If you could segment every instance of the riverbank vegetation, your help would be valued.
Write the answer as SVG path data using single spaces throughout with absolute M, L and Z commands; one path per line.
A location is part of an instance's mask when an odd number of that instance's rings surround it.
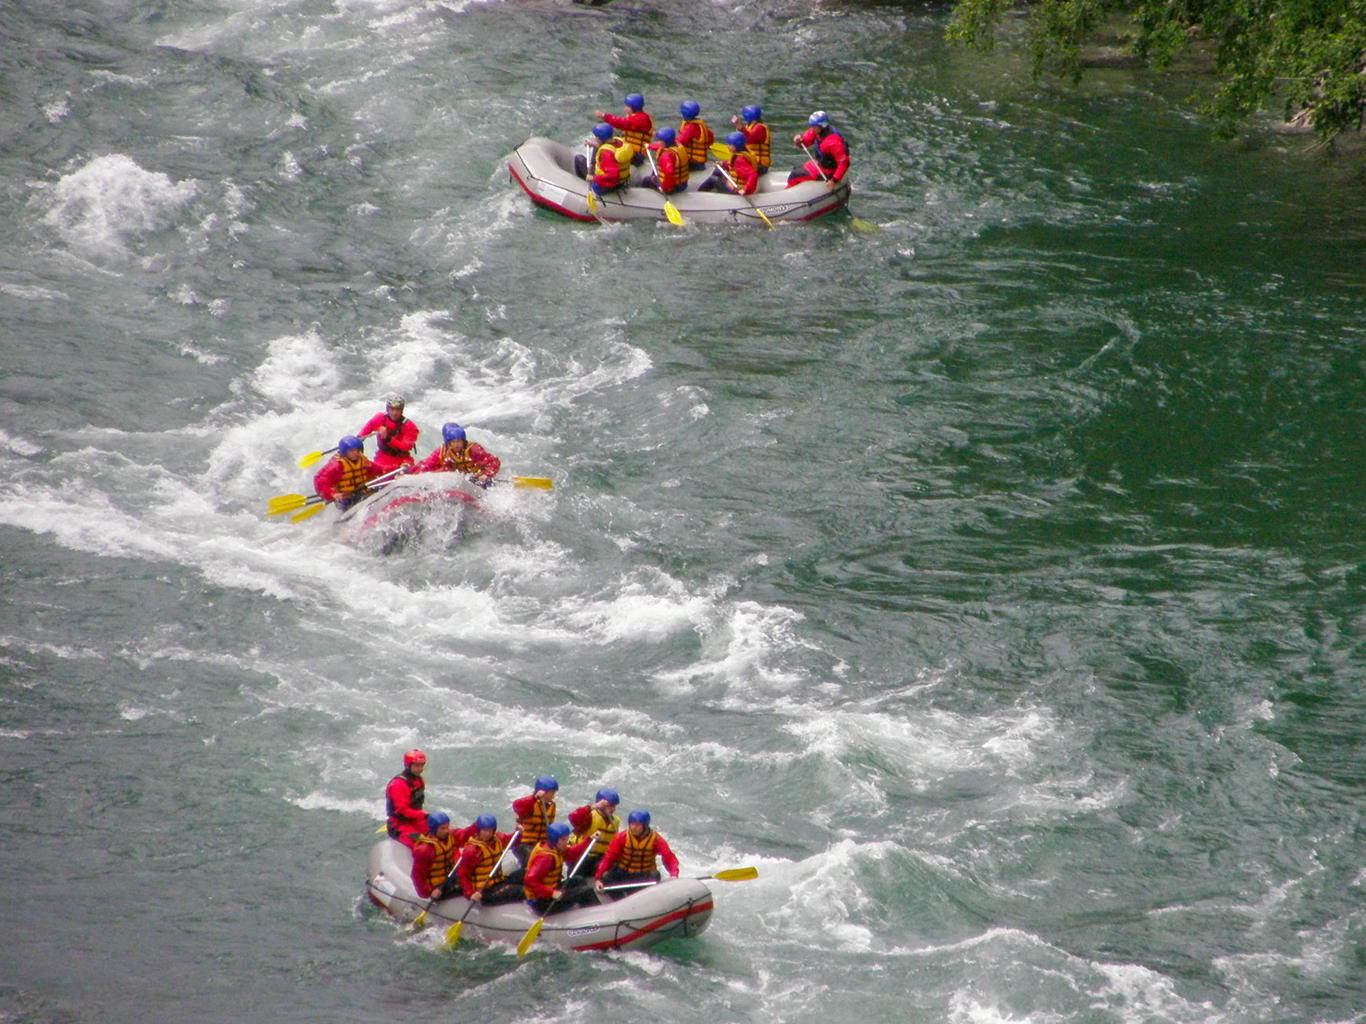
M 1087 62 L 1088 47 L 1119 18 L 1126 26 L 1123 43 L 1127 51 L 1153 68 L 1163 69 L 1192 56 L 1208 58 L 1218 83 L 1205 105 L 1222 137 L 1232 136 L 1255 112 L 1280 103 L 1286 122 L 1311 128 L 1326 142 L 1346 131 L 1361 132 L 1366 105 L 1366 0 L 1034 0 L 1016 8 L 1002 0 L 956 0 L 948 32 L 951 40 L 990 50 L 1006 16 L 1023 15 L 1035 76 L 1053 72 L 1078 81 Z

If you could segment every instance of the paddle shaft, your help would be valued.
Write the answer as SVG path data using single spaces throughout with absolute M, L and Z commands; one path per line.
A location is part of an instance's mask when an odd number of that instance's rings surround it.
M 758 876 L 757 868 L 747 867 L 748 868 L 726 869 L 707 876 L 685 876 L 691 879 L 696 880 L 740 881 L 753 879 Z M 617 885 L 604 887 L 603 891 L 643 887 L 660 883 L 654 880 L 632 883 L 624 883 Z
M 476 893 L 483 893 L 497 875 L 508 852 L 516 842 L 521 830 L 517 829 L 513 834 L 491 871 L 479 888 Z M 448 945 L 454 945 L 459 939 L 462 925 L 478 901 L 471 900 L 469 906 L 461 917 L 447 931 L 445 940 Z M 452 869 L 452 875 L 458 867 L 459 860 Z
M 664 197 L 664 205 L 667 217 L 671 223 L 681 226 L 683 222 L 681 214 L 664 193 L 663 183 L 660 177 L 657 165 L 647 145 L 645 151 L 661 193 Z
M 518 945 L 517 950 L 519 957 L 524 956 L 539 936 L 544 920 L 565 895 L 563 889 L 560 896 L 553 899 L 543 914 L 531 927 Z M 584 851 L 567 877 L 571 879 L 586 858 L 593 846 L 593 842 L 588 841 Z M 531 861 L 528 857 L 528 867 Z
M 739 185 L 726 169 L 723 163 L 718 162 L 716 165 L 717 169 L 721 172 L 730 183 L 735 190 L 736 194 L 740 195 L 748 204 L 763 220 L 766 225 L 770 228 L 775 228 L 770 219 L 758 208 L 750 197 L 742 192 Z

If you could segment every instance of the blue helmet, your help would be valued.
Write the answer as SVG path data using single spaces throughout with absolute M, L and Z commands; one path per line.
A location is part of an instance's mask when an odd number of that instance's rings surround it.
M 558 781 L 553 776 L 540 776 L 535 779 L 533 786 L 534 790 L 557 791 L 559 787 Z
M 599 800 L 606 800 L 614 806 L 618 805 L 620 802 L 619 794 L 614 790 L 610 788 L 601 788 L 595 796 L 595 802 Z
M 822 110 L 816 110 L 808 117 L 808 125 L 812 127 L 819 127 L 829 124 L 829 118 L 826 112 Z
M 553 845 L 561 839 L 569 836 L 571 832 L 570 827 L 566 824 L 558 822 L 548 825 L 546 832 L 546 837 L 548 845 Z
M 747 105 L 742 108 L 741 115 L 742 119 L 747 122 L 753 122 L 762 119 L 762 111 L 760 106 L 756 105 Z
M 644 809 L 638 809 L 631 812 L 628 817 L 628 823 L 640 823 L 648 826 L 651 820 L 649 811 Z
M 676 129 L 666 126 L 655 131 L 655 138 L 665 143 L 666 145 L 671 146 L 675 143 L 677 137 L 677 133 Z
M 601 141 L 605 142 L 612 138 L 613 134 L 613 130 L 611 126 L 605 122 L 597 124 L 592 130 L 592 134 Z
M 442 434 L 443 438 L 447 443 L 456 440 L 463 440 L 467 437 L 464 430 L 458 423 L 450 422 L 444 425 L 442 429 Z
M 497 829 L 497 822 L 494 815 L 485 813 L 480 815 L 476 820 L 475 824 L 478 829 Z
M 695 101 L 689 100 L 684 102 L 679 106 L 680 113 L 685 119 L 692 119 L 698 117 L 700 113 L 700 105 Z
M 363 443 L 359 437 L 352 435 L 348 435 L 341 438 L 338 445 L 338 451 L 343 454 L 353 450 L 363 449 Z
M 442 812 L 432 813 L 427 815 L 427 822 L 429 831 L 435 832 L 440 825 L 449 825 L 450 819 L 446 813 Z
M 640 111 L 643 107 L 644 103 L 644 99 L 642 95 L 637 93 L 633 93 L 626 96 L 623 101 L 624 105 L 633 111 Z
M 746 142 L 745 135 L 741 132 L 735 131 L 730 133 L 726 137 L 726 144 L 733 150 L 740 151 L 746 149 Z

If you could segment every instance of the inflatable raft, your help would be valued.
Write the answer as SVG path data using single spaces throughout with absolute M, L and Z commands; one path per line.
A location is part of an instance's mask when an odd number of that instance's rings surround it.
M 386 552 L 416 538 L 432 526 L 438 526 L 457 536 L 462 529 L 465 514 L 480 509 L 477 497 L 481 489 L 461 473 L 431 472 L 394 478 L 338 516 L 334 524 L 339 538 L 351 542 L 363 540 L 379 543 Z
M 588 183 L 574 173 L 575 149 L 542 137 L 532 137 L 516 149 L 509 160 L 510 175 L 537 205 L 571 218 L 587 221 L 666 220 L 665 196 L 653 189 L 632 185 L 596 199 L 597 216 L 588 208 Z M 851 190 L 847 179 L 832 191 L 824 181 L 803 182 L 787 190 L 787 174 L 773 171 L 759 178 L 759 191 L 748 197 L 716 192 L 692 191 L 710 174 L 709 170 L 692 172 L 688 190 L 667 196 L 687 224 L 764 224 L 758 209 L 772 222 L 812 220 L 846 205 Z M 648 164 L 632 170 L 633 183 L 650 173 Z
M 618 948 L 644 949 L 671 938 L 696 936 L 708 926 L 714 903 L 709 888 L 701 880 L 679 878 L 644 887 L 617 901 L 576 908 L 545 917 L 536 945 L 584 951 Z M 540 917 L 523 901 L 484 908 L 459 896 L 436 903 L 426 912 L 426 920 L 444 929 L 463 918 L 461 936 L 516 945 Z M 413 922 L 428 904 L 418 895 L 411 880 L 412 852 L 397 840 L 383 839 L 372 848 L 367 863 L 367 890 L 370 899 L 400 922 Z

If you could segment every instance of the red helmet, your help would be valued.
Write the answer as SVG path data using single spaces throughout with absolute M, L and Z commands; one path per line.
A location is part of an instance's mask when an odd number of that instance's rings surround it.
M 404 761 L 405 769 L 415 763 L 425 763 L 427 759 L 425 753 L 419 749 L 415 748 L 407 751 L 404 755 Z

